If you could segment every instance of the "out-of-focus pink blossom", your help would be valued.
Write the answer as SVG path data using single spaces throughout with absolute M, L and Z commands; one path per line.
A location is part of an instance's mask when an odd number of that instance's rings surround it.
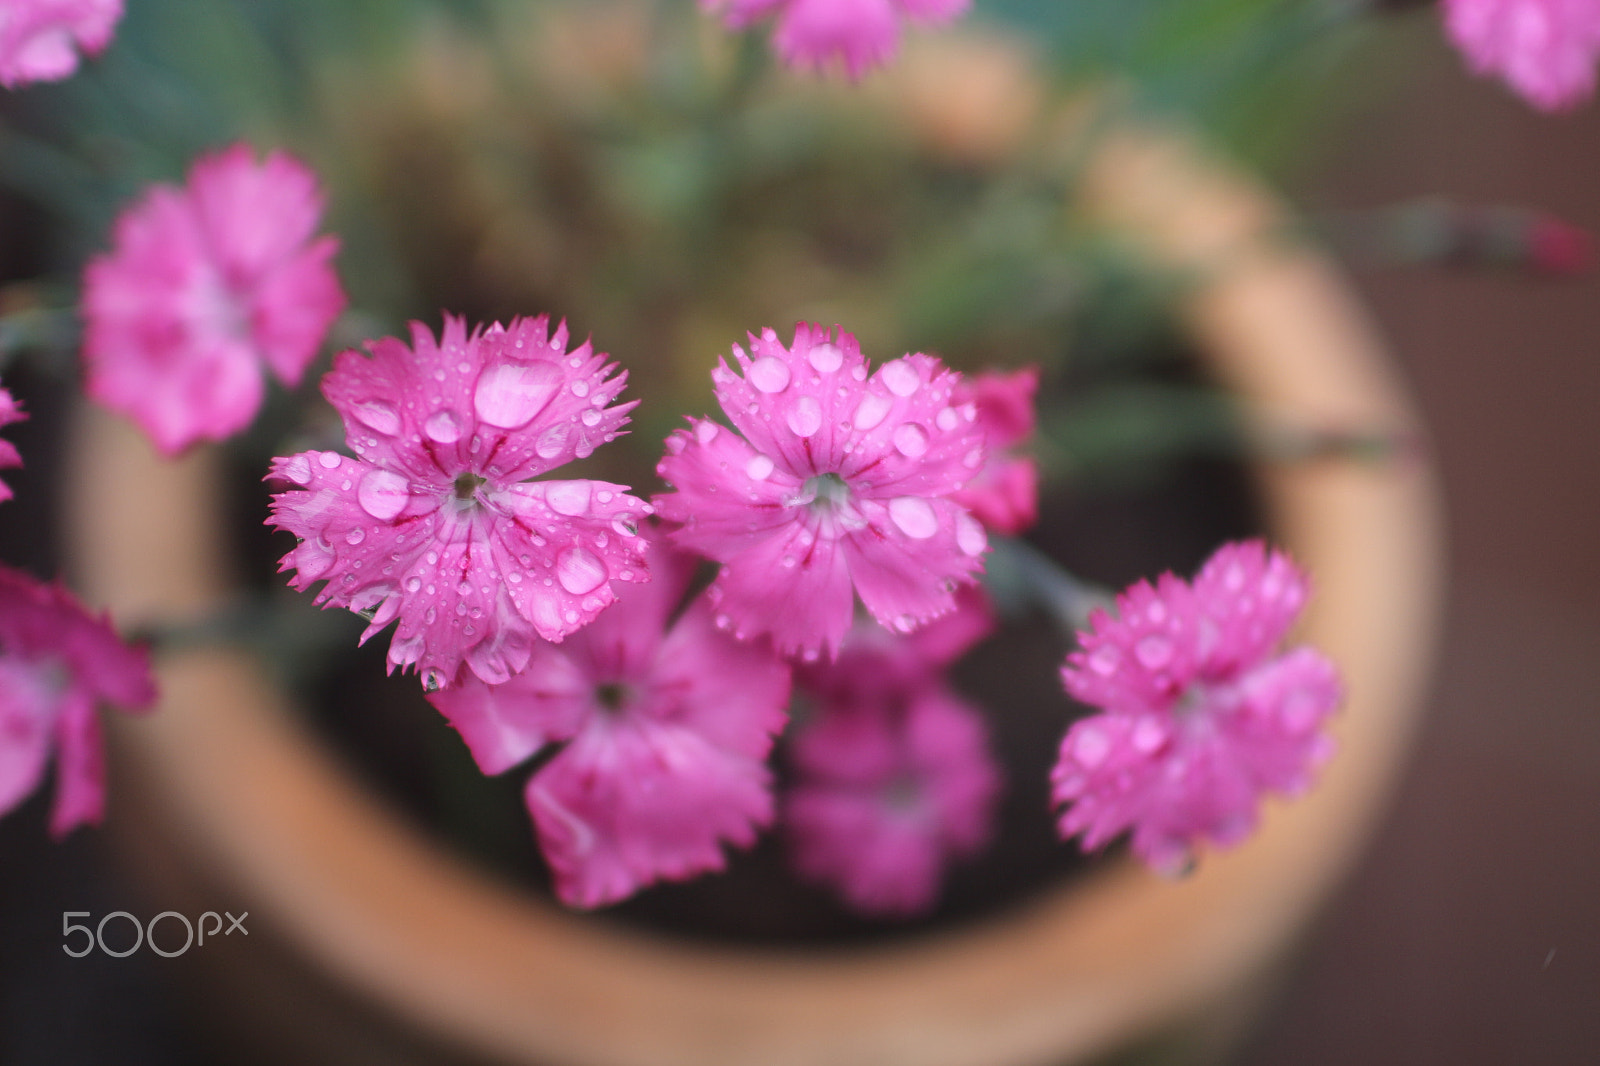
M 788 66 L 823 72 L 837 59 L 851 79 L 859 79 L 866 71 L 892 61 L 898 49 L 903 21 L 926 25 L 941 25 L 954 19 L 970 8 L 970 0 L 700 0 L 704 9 L 721 13 L 728 28 L 739 31 L 768 16 L 775 16 L 774 47 Z
M 527 784 L 526 799 L 562 899 L 573 906 L 594 907 L 621 900 L 655 880 L 679 880 L 724 867 L 723 843 L 746 847 L 773 816 L 770 775 L 764 761 L 785 717 L 790 672 L 765 644 L 739 642 L 715 630 L 703 596 L 672 622 L 695 561 L 660 548 L 652 552 L 653 581 L 626 590 L 612 608 L 560 645 L 538 644 L 523 672 L 494 687 L 473 679 L 429 697 L 461 733 L 486 773 L 507 770 L 552 741 L 568 742 Z
M 89 395 L 98 402 L 133 419 L 169 456 L 202 439 L 221 440 L 248 426 L 263 397 L 263 366 L 286 385 L 297 384 L 346 300 L 330 264 L 338 243 L 333 237 L 313 238 L 323 204 L 313 174 L 295 159 L 276 151 L 258 166 L 248 145 L 240 144 L 196 161 L 183 188 L 157 184 L 117 219 L 113 250 L 92 260 L 86 271 L 83 307 L 87 323 L 84 347 Z
M 802 668 L 796 682 L 814 699 L 815 715 L 798 734 L 791 749 L 797 779 L 784 798 L 782 817 L 791 840 L 794 865 L 803 876 L 835 888 L 856 911 L 872 916 L 909 917 L 929 910 L 936 901 L 948 863 L 977 852 L 989 840 L 1000 776 L 988 753 L 982 714 L 951 691 L 943 678 L 945 666 L 993 626 L 976 590 L 964 596 L 961 609 L 906 638 L 870 626 L 853 628 L 836 662 Z
M 77 70 L 80 52 L 95 56 L 106 47 L 123 12 L 123 0 L 0 0 L 0 85 L 13 89 L 29 83 L 65 79 Z
M 1010 373 L 987 372 L 965 380 L 955 394 L 959 403 L 973 403 L 977 411 L 977 424 L 985 432 L 988 460 L 967 485 L 951 496 L 993 531 L 1013 535 L 1026 531 L 1037 520 L 1038 504 L 1037 472 L 1032 458 L 1011 451 L 1032 437 L 1035 426 L 1034 396 L 1038 385 L 1038 369 L 1027 368 Z
M 951 498 L 984 464 L 985 452 L 974 406 L 956 400 L 960 378 L 931 356 L 915 353 L 885 364 L 871 375 L 854 336 L 800 323 L 788 349 L 771 329 L 733 349 L 742 377 L 722 361 L 712 374 L 719 402 L 737 433 L 705 419 L 671 435 L 658 471 L 678 490 L 655 500 L 661 517 L 681 525 L 672 535 L 676 543 L 724 564 L 710 591 L 720 624 L 744 637 L 770 633 L 780 652 L 815 659 L 824 648 L 834 653 L 851 624 L 855 591 L 878 622 L 905 633 L 954 608 L 954 591 L 980 571 L 988 540 L 981 524 Z
M 22 412 L 20 405 L 6 389 L 0 387 L 0 427 L 26 419 L 26 414 Z M 20 455 L 14 444 L 0 439 L 0 469 L 20 467 L 22 464 Z M 13 498 L 13 492 L 4 482 L 0 480 L 0 502 Z
M 1449 35 L 1477 73 L 1498 75 L 1534 107 L 1551 112 L 1572 106 L 1592 94 L 1595 81 L 1595 63 L 1600 54 L 1600 0 L 1445 0 L 1445 23 Z
M 50 820 L 51 833 L 59 838 L 80 824 L 99 822 L 103 813 L 105 792 L 101 733 L 94 706 L 107 701 L 129 711 L 147 708 L 156 694 L 145 652 L 120 642 L 107 619 L 91 617 L 64 588 L 39 582 L 24 573 L 0 566 L 0 815 L 10 811 L 40 784 L 52 747 L 56 754 L 56 793 Z
M 1085 849 L 1096 848 L 1130 829 L 1133 849 L 1149 866 L 1167 873 L 1182 872 L 1201 838 L 1226 847 L 1252 832 L 1263 792 L 1295 794 L 1309 786 L 1313 770 L 1332 753 L 1332 741 L 1322 729 L 1342 693 L 1334 666 L 1306 646 L 1273 654 L 1307 599 L 1307 579 L 1286 556 L 1254 541 L 1224 545 L 1203 567 L 1191 585 L 1168 573 L 1154 585 L 1141 581 L 1117 597 L 1117 618 L 1098 610 L 1062 672 L 1069 694 L 1105 712 L 1076 722 L 1067 733 L 1053 777 L 1055 802 L 1066 806 L 1059 825 L 1064 838 L 1081 833 Z
M 523 669 L 537 640 L 559 641 L 593 620 L 614 598 L 612 582 L 645 582 L 649 575 L 636 523 L 651 509 L 620 485 L 590 480 L 529 480 L 590 453 L 620 432 L 634 403 L 612 406 L 627 377 L 586 341 L 569 353 L 564 322 L 551 337 L 545 315 L 469 333 L 462 318 L 448 316 L 439 342 L 421 323 L 412 323 L 412 347 L 393 337 L 369 342 L 370 356 L 344 351 L 322 383 L 323 394 L 342 415 L 354 459 L 327 450 L 274 459 L 271 475 L 301 488 L 274 496 L 271 522 L 302 539 L 282 561 L 298 590 L 326 580 L 316 602 L 364 613 L 371 621 L 362 641 L 399 619 L 387 658 L 391 668 L 417 667 L 428 689 L 454 683 L 463 660 L 479 680 L 498 685 Z

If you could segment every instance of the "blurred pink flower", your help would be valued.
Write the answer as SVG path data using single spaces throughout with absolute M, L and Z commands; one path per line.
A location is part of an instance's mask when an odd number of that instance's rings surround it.
M 0 427 L 27 419 L 26 414 L 22 412 L 20 405 L 6 389 L 0 387 Z M 13 468 L 22 466 L 21 456 L 13 443 L 0 439 L 0 468 Z M 0 480 L 0 502 L 13 498 L 13 492 L 4 482 Z
M 0 815 L 10 811 L 40 784 L 52 746 L 56 753 L 56 794 L 50 821 L 51 834 L 60 837 L 79 825 L 101 820 L 105 794 L 102 742 L 95 704 L 108 701 L 130 711 L 148 708 L 156 695 L 145 652 L 120 642 L 107 619 L 91 617 L 63 587 L 41 583 L 23 573 L 0 565 Z
M 799 730 L 791 750 L 797 779 L 782 801 L 795 866 L 803 876 L 834 887 L 856 911 L 872 916 L 911 917 L 934 906 L 948 862 L 978 852 L 990 838 L 1000 776 L 988 753 L 982 714 L 951 692 L 942 675 L 949 664 L 993 626 L 979 591 L 966 590 L 959 610 L 907 638 L 862 625 L 852 630 L 836 662 L 805 667 L 797 673 L 797 685 L 815 699 L 814 717 Z
M 79 62 L 78 51 L 95 56 L 106 47 L 123 12 L 123 0 L 0 0 L 0 85 L 13 89 L 32 82 L 62 80 L 75 72 Z
M 526 669 L 498 687 L 473 680 L 429 697 L 461 733 L 485 772 L 498 774 L 552 742 L 567 741 L 566 747 L 528 781 L 526 799 L 562 899 L 573 906 L 594 907 L 618 901 L 656 880 L 679 880 L 724 867 L 723 842 L 745 848 L 772 818 L 771 776 L 764 762 L 775 735 L 785 724 L 790 671 L 764 644 L 740 643 L 714 629 L 703 596 L 671 622 L 693 574 L 694 560 L 659 547 L 652 552 L 653 581 L 624 591 L 618 603 L 560 645 L 537 644 Z
M 1118 618 L 1097 610 L 1062 672 L 1070 695 L 1105 712 L 1076 722 L 1065 736 L 1053 778 L 1055 803 L 1068 806 L 1059 822 L 1063 838 L 1082 833 L 1084 849 L 1093 849 L 1131 828 L 1133 850 L 1151 867 L 1170 874 L 1185 870 L 1200 837 L 1224 846 L 1240 842 L 1256 825 L 1260 796 L 1269 790 L 1293 795 L 1308 787 L 1313 770 L 1332 753 L 1332 741 L 1321 728 L 1342 697 L 1336 670 L 1321 654 L 1304 646 L 1276 656 L 1273 652 L 1307 601 L 1307 581 L 1287 556 L 1255 541 L 1223 545 L 1189 584 L 1168 573 L 1154 586 L 1142 581 L 1117 597 Z
M 196 161 L 184 189 L 157 184 L 117 220 L 113 250 L 92 260 L 86 269 L 83 308 L 87 323 L 84 348 L 89 396 L 136 421 L 164 453 L 174 455 L 200 439 L 222 440 L 250 424 L 263 396 L 262 364 L 287 386 L 297 384 L 346 300 L 330 264 L 338 242 L 330 237 L 311 240 L 323 206 L 312 172 L 291 157 L 274 151 L 258 166 L 248 145 L 240 144 Z
M 878 622 L 904 632 L 953 609 L 955 589 L 981 570 L 987 539 L 981 524 L 950 498 L 983 464 L 985 454 L 974 408 L 953 398 L 961 379 L 927 354 L 908 355 L 883 365 L 871 378 L 854 336 L 800 323 L 787 350 L 770 328 L 733 351 L 743 376 L 735 375 L 723 360 L 712 374 L 718 400 L 737 433 L 704 419 L 670 436 L 658 470 L 678 491 L 655 499 L 661 517 L 682 525 L 671 534 L 676 543 L 724 564 L 710 591 L 719 623 L 744 637 L 770 633 L 780 652 L 815 659 L 822 650 L 836 651 L 851 623 L 855 591 Z
M 1551 112 L 1574 105 L 1593 93 L 1596 60 L 1600 55 L 1600 0 L 1445 0 L 1445 23 L 1448 34 L 1478 74 L 1496 74 L 1534 107 Z
M 850 78 L 859 79 L 867 70 L 891 62 L 898 49 L 902 20 L 925 25 L 939 25 L 953 20 L 970 8 L 970 0 L 700 0 L 704 10 L 723 13 L 724 24 L 737 31 L 773 14 L 777 21 L 773 39 L 776 50 L 788 66 L 823 71 L 836 59 L 841 62 Z
M 1010 373 L 989 372 L 965 379 L 955 393 L 955 403 L 973 403 L 977 412 L 977 424 L 985 434 L 988 460 L 967 485 L 951 496 L 994 532 L 1015 535 L 1027 530 L 1037 520 L 1038 502 L 1037 473 L 1032 458 L 1014 454 L 1010 450 L 1031 438 L 1035 428 L 1034 396 L 1038 386 L 1038 369 L 1027 368 Z
M 636 522 L 651 509 L 620 485 L 588 480 L 528 480 L 581 457 L 618 434 L 633 403 L 611 406 L 627 379 L 586 341 L 569 353 L 564 322 L 551 337 L 546 315 L 468 333 L 462 318 L 447 316 L 439 342 L 423 324 L 412 323 L 412 348 L 394 337 L 369 342 L 370 357 L 346 350 L 323 380 L 322 392 L 344 418 L 348 444 L 359 458 L 314 451 L 274 460 L 271 475 L 304 488 L 275 495 L 270 522 L 302 539 L 281 565 L 298 571 L 291 584 L 300 591 L 325 578 L 317 603 L 348 608 L 370 617 L 363 641 L 399 618 L 387 658 L 391 668 L 416 666 L 428 688 L 454 684 L 463 659 L 477 679 L 497 685 L 523 669 L 537 640 L 559 641 L 588 623 L 614 599 L 611 583 L 649 580 Z

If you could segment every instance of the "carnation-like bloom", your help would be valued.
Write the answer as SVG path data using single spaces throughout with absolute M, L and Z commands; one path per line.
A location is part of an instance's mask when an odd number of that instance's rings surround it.
M 59 838 L 80 824 L 99 822 L 104 810 L 104 760 L 96 704 L 106 702 L 130 711 L 147 708 L 156 697 L 145 652 L 119 641 L 108 620 L 94 618 L 62 587 L 44 584 L 21 572 L 0 566 L 0 816 L 14 808 L 41 783 L 52 747 L 56 755 L 56 792 L 50 819 L 51 833 Z
M 1035 426 L 1034 396 L 1038 385 L 1038 370 L 1032 367 L 1009 373 L 987 372 L 965 380 L 955 394 L 958 401 L 975 405 L 978 426 L 984 431 L 989 460 L 964 488 L 951 497 L 969 510 L 992 531 L 1013 535 L 1026 531 L 1037 521 L 1038 503 L 1037 472 L 1032 458 L 1011 451 L 1032 437 Z
M 789 669 L 763 644 L 739 642 L 715 629 L 703 596 L 672 620 L 693 572 L 694 560 L 659 547 L 652 552 L 653 581 L 624 591 L 617 604 L 559 646 L 540 644 L 523 672 L 498 687 L 472 680 L 429 697 L 461 733 L 486 773 L 498 773 L 519 763 L 552 741 L 567 745 L 529 780 L 525 796 L 561 899 L 574 906 L 593 907 L 614 902 L 657 880 L 679 880 L 724 867 L 723 843 L 747 847 L 773 814 L 770 774 L 763 760 L 786 721 Z
M 1117 597 L 1117 618 L 1097 610 L 1062 672 L 1066 688 L 1076 699 L 1105 711 L 1076 722 L 1065 736 L 1053 775 L 1055 802 L 1067 806 L 1059 822 L 1063 838 L 1082 833 L 1084 849 L 1096 848 L 1131 828 L 1133 850 L 1151 867 L 1170 874 L 1186 869 L 1201 838 L 1226 847 L 1252 832 L 1263 792 L 1296 794 L 1309 786 L 1313 770 L 1331 754 L 1332 742 L 1322 728 L 1342 696 L 1336 669 L 1317 651 L 1302 646 L 1281 654 L 1273 653 L 1307 600 L 1307 580 L 1287 556 L 1254 541 L 1223 545 L 1189 584 L 1168 572 L 1154 585 L 1141 581 Z
M 12 395 L 5 388 L 0 388 L 0 427 L 26 419 L 26 415 Z M 0 468 L 13 468 L 22 466 L 20 455 L 14 444 L 0 439 Z M 0 502 L 13 498 L 13 492 L 4 482 L 0 480 Z
M 1549 112 L 1571 106 L 1592 94 L 1595 81 L 1595 63 L 1600 54 L 1600 0 L 1445 0 L 1445 23 L 1449 35 L 1477 73 L 1498 75 L 1533 106 Z
M 800 323 L 788 349 L 771 329 L 733 349 L 742 377 L 721 361 L 712 374 L 718 400 L 737 433 L 704 419 L 670 436 L 658 470 L 678 491 L 655 500 L 661 517 L 682 525 L 672 534 L 676 543 L 724 564 L 710 591 L 721 623 L 743 637 L 770 633 L 780 652 L 815 659 L 823 648 L 835 653 L 852 621 L 854 590 L 877 621 L 905 633 L 953 608 L 955 589 L 981 569 L 987 541 L 982 525 L 951 498 L 984 464 L 985 452 L 975 409 L 954 396 L 961 379 L 930 355 L 914 354 L 889 362 L 871 375 L 854 336 Z
M 0 0 L 0 85 L 13 89 L 32 82 L 61 80 L 76 72 L 80 52 L 95 56 L 106 47 L 123 12 L 123 0 Z
M 935 902 L 949 862 L 978 852 L 990 838 L 1000 775 L 988 752 L 983 716 L 948 688 L 944 668 L 993 626 L 979 592 L 968 590 L 958 611 L 906 638 L 872 627 L 854 628 L 836 662 L 802 668 L 796 683 L 814 699 L 814 716 L 799 732 L 791 748 L 796 780 L 784 797 L 782 818 L 788 832 L 794 864 L 803 876 L 835 888 L 856 911 L 872 916 L 909 917 L 929 910 Z
M 263 397 L 263 366 L 287 386 L 297 385 L 346 299 L 329 262 L 339 246 L 333 237 L 312 238 L 323 207 L 313 174 L 297 160 L 276 151 L 258 166 L 248 145 L 240 144 L 196 161 L 183 188 L 157 184 L 118 218 L 111 252 L 92 259 L 86 270 L 84 291 L 86 387 L 92 399 L 133 419 L 165 454 L 174 455 L 200 439 L 221 440 L 248 426 Z
M 620 485 L 590 480 L 530 480 L 591 452 L 620 432 L 634 403 L 612 406 L 628 376 L 586 342 L 568 353 L 565 322 L 551 336 L 546 315 L 468 333 L 463 319 L 447 316 L 439 342 L 423 324 L 412 323 L 412 347 L 393 337 L 367 343 L 370 356 L 346 350 L 323 380 L 322 392 L 343 418 L 352 458 L 328 450 L 274 459 L 271 474 L 301 488 L 274 496 L 270 522 L 302 539 L 281 563 L 298 590 L 325 579 L 317 603 L 348 608 L 370 617 L 362 641 L 399 619 L 387 658 L 391 668 L 417 667 L 427 689 L 454 683 L 463 660 L 481 681 L 499 685 L 524 668 L 536 640 L 559 641 L 595 618 L 614 598 L 612 582 L 645 582 L 649 576 L 636 522 L 651 509 Z
M 773 44 L 785 63 L 792 67 L 823 71 L 837 58 L 851 79 L 859 79 L 866 71 L 892 61 L 899 47 L 902 20 L 925 25 L 938 25 L 950 22 L 970 8 L 970 0 L 700 0 L 707 11 L 722 12 L 725 25 L 739 31 L 768 16 L 776 16 Z

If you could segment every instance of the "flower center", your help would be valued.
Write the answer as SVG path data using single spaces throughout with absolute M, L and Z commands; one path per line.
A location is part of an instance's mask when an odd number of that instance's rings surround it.
M 614 712 L 623 709 L 633 696 L 629 687 L 619 682 L 598 684 L 595 691 L 595 699 L 605 710 Z
M 466 501 L 473 499 L 479 487 L 487 483 L 487 479 L 468 471 L 462 473 L 455 479 L 454 488 L 455 497 L 459 500 Z
M 836 473 L 829 472 L 816 475 L 807 480 L 802 486 L 801 500 L 809 503 L 815 508 L 825 508 L 832 510 L 848 502 L 852 493 L 847 483 Z

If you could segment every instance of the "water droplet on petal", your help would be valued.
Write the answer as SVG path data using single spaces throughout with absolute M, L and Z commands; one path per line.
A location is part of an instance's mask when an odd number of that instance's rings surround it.
M 1073 743 L 1073 753 L 1078 763 L 1088 769 L 1093 769 L 1102 763 L 1110 752 L 1110 739 L 1100 730 L 1092 726 L 1078 727 L 1076 738 Z
M 544 361 L 523 364 L 503 364 L 489 368 L 480 376 L 474 390 L 473 405 L 479 419 L 491 426 L 506 429 L 518 428 L 528 423 L 546 406 L 561 383 L 562 372 L 556 364 Z
M 913 395 L 921 385 L 920 378 L 915 368 L 908 359 L 902 358 L 885 364 L 879 371 L 879 377 L 887 388 L 895 395 L 903 398 Z
M 714 441 L 719 432 L 719 426 L 715 423 L 707 420 L 697 423 L 694 428 L 695 438 L 703 445 L 708 445 Z
M 886 397 L 870 392 L 862 400 L 855 412 L 853 422 L 856 429 L 862 431 L 869 431 L 881 423 L 893 406 L 893 401 Z
M 370 471 L 362 480 L 357 492 L 359 504 L 372 517 L 381 521 L 391 521 L 404 510 L 409 500 L 410 490 L 408 482 L 400 475 L 388 470 L 379 469 Z
M 348 531 L 345 537 L 347 543 L 353 546 L 360 544 L 365 538 L 365 533 L 363 529 L 356 527 Z
M 563 588 L 575 595 L 582 595 L 594 590 L 606 580 L 608 573 L 604 563 L 592 553 L 581 547 L 575 546 L 565 550 L 558 556 L 555 567 L 556 576 Z
M 808 354 L 809 362 L 814 369 L 821 373 L 831 373 L 835 371 L 842 365 L 843 353 L 839 347 L 829 342 L 825 342 L 812 347 Z
M 901 454 L 911 458 L 918 458 L 927 452 L 929 444 L 929 433 L 919 424 L 912 421 L 899 425 L 894 431 L 892 437 L 895 447 Z
M 602 417 L 600 411 L 596 409 L 590 408 L 582 412 L 581 419 L 584 425 L 592 427 L 599 423 Z
M 984 454 L 981 449 L 972 449 L 963 459 L 963 466 L 969 469 L 976 469 L 983 464 Z
M 424 423 L 423 430 L 428 438 L 438 443 L 449 444 L 459 440 L 463 431 L 459 418 L 450 410 L 440 410 L 428 417 Z
M 400 417 L 394 407 L 382 400 L 370 400 L 353 405 L 351 409 L 353 416 L 363 424 L 380 433 L 391 436 L 397 433 L 401 427 Z
M 748 461 L 745 468 L 745 472 L 751 479 L 759 481 L 764 480 L 772 474 L 775 466 L 773 460 L 764 455 L 757 454 Z
M 586 397 L 590 390 L 589 384 L 585 381 L 580 380 L 572 382 L 570 387 L 572 394 L 580 398 Z
M 772 356 L 763 356 L 752 363 L 746 372 L 746 378 L 750 385 L 763 393 L 772 394 L 783 391 L 791 381 L 791 372 L 786 363 Z
M 895 497 L 889 502 L 888 509 L 891 520 L 905 535 L 914 539 L 927 539 L 937 533 L 938 523 L 936 515 L 930 503 L 924 498 L 912 496 Z
M 591 490 L 591 482 L 581 479 L 547 483 L 545 498 L 550 508 L 560 514 L 568 516 L 578 516 L 587 513 L 590 504 Z
M 280 467 L 282 474 L 296 484 L 305 485 L 309 484 L 312 474 L 309 461 L 304 454 L 298 454 L 286 460 Z
M 1102 644 L 1089 655 L 1087 662 L 1091 671 L 1104 677 L 1108 677 L 1115 673 L 1121 659 L 1120 651 L 1114 646 L 1109 644 Z
M 341 462 L 341 457 L 337 452 L 326 451 L 319 454 L 319 462 L 324 468 L 331 469 L 337 469 Z
M 1141 665 L 1150 670 L 1155 670 L 1164 667 L 1172 660 L 1174 648 L 1171 640 L 1164 636 L 1152 634 L 1139 641 L 1135 648 L 1135 655 Z
M 625 518 L 617 518 L 612 523 L 612 528 L 620 534 L 626 537 L 634 537 L 638 535 L 637 525 L 630 520 Z
M 414 593 L 418 592 L 421 586 L 421 581 L 419 577 L 413 576 L 408 578 L 405 584 L 407 591 Z
M 800 437 L 809 437 L 818 431 L 823 421 L 822 411 L 818 400 L 811 396 L 802 396 L 788 411 L 786 419 L 789 428 Z
M 535 444 L 535 451 L 541 459 L 554 459 L 564 451 L 571 434 L 571 424 L 567 422 L 559 422 L 546 429 L 538 438 Z
M 968 556 L 975 557 L 983 553 L 988 546 L 987 535 L 981 523 L 968 513 L 962 512 L 956 517 L 956 538 L 959 549 Z
M 956 428 L 959 424 L 959 417 L 953 408 L 945 407 L 938 412 L 935 419 L 937 427 L 941 430 L 947 432 Z

